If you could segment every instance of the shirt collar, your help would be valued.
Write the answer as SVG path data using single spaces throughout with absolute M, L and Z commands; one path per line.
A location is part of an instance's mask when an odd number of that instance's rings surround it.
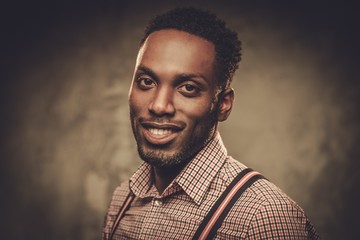
M 193 199 L 195 203 L 199 205 L 202 201 L 212 181 L 224 163 L 227 156 L 227 151 L 222 141 L 220 134 L 217 132 L 215 136 L 196 156 L 185 168 L 179 175 L 175 180 L 184 191 Z
M 151 187 L 153 182 L 152 179 L 152 170 L 151 166 L 147 163 L 143 162 L 138 169 L 133 175 L 130 179 L 129 183 L 131 191 L 137 196 L 141 198 L 143 198 L 147 196 L 147 194 Z
M 164 192 L 175 192 L 170 188 L 176 188 L 176 185 L 180 186 L 189 197 L 191 197 L 196 204 L 200 204 L 212 181 L 215 176 L 219 171 L 225 161 L 227 155 L 227 151 L 222 141 L 220 134 L 217 132 L 214 137 L 195 157 L 182 171 L 176 178 L 174 181 L 177 184 L 171 184 Z M 153 183 L 151 166 L 144 162 L 130 179 L 130 188 L 136 196 L 143 198 L 149 196 L 149 191 L 151 188 Z

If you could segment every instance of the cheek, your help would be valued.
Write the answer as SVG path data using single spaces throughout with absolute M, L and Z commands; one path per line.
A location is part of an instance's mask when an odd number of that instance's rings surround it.
M 131 91 L 133 92 L 130 92 L 128 100 L 129 104 L 130 111 L 132 114 L 136 114 L 140 112 L 146 105 L 146 101 L 145 97 L 140 95 L 140 94 L 135 91 Z
M 212 111 L 212 104 L 208 101 L 200 101 L 198 102 L 190 102 L 181 104 L 182 108 L 178 110 L 182 112 L 183 112 L 187 119 L 193 123 L 193 124 L 197 124 L 207 120 Z

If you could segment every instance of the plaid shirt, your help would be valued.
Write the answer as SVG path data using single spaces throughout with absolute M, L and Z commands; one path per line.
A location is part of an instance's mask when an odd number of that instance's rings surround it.
M 237 174 L 247 167 L 228 156 L 219 134 L 204 148 L 195 157 L 166 189 L 161 195 L 152 183 L 152 173 L 151 166 L 144 162 L 130 179 L 130 183 L 121 184 L 114 192 L 110 206 L 106 215 L 103 230 L 103 237 L 107 239 L 114 221 L 130 189 L 135 195 L 134 199 L 115 232 L 114 239 L 191 239 L 200 223 L 217 199 Z M 319 239 L 318 235 L 301 208 L 291 199 L 273 184 L 265 179 L 260 179 L 248 188 L 237 201 L 227 216 L 217 232 L 216 239 Z

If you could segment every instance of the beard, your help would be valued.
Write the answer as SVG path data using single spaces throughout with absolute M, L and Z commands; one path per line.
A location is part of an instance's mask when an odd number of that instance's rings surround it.
M 179 168 L 184 166 L 188 164 L 195 156 L 213 137 L 215 133 L 217 124 L 217 107 L 204 116 L 194 128 L 191 133 L 187 133 L 187 137 L 182 140 L 182 144 L 176 150 L 169 153 L 169 150 L 167 149 L 171 143 L 163 145 L 153 145 L 149 143 L 144 143 L 142 139 L 137 135 L 141 134 L 137 132 L 135 125 L 134 115 L 130 110 L 130 115 L 132 126 L 133 132 L 137 143 L 138 153 L 142 160 L 159 169 L 166 169 Z

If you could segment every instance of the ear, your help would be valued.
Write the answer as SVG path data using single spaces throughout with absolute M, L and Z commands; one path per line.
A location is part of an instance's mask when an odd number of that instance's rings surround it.
M 230 115 L 233 104 L 234 98 L 235 92 L 234 94 L 234 89 L 230 88 L 226 88 L 219 96 L 219 103 L 220 101 L 218 112 L 218 118 L 217 118 L 219 122 L 225 121 L 228 117 Z

